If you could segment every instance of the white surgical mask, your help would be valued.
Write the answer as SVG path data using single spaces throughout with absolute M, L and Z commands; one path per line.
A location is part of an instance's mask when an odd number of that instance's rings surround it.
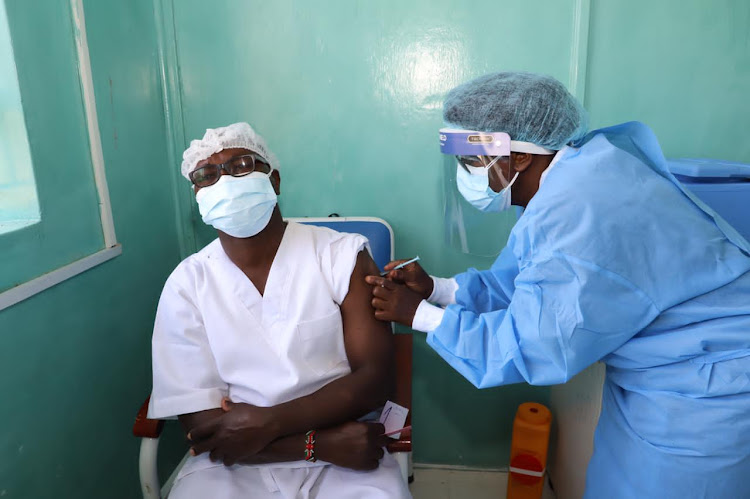
M 496 157 L 487 167 L 470 167 L 471 173 L 465 170 L 459 162 L 457 166 L 457 186 L 459 191 L 466 200 L 474 207 L 483 212 L 500 212 L 509 209 L 511 205 L 511 187 L 519 175 L 518 171 L 513 178 L 499 193 L 492 190 L 489 184 L 489 169 L 500 157 Z
M 234 237 L 243 238 L 254 236 L 264 229 L 270 220 L 273 210 L 277 203 L 277 197 L 270 180 L 270 174 L 254 172 L 242 177 L 233 177 L 229 175 L 222 175 L 217 183 L 199 190 L 196 195 L 200 213 L 205 223 Z

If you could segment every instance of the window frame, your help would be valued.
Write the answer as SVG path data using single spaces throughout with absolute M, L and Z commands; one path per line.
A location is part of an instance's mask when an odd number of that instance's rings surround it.
M 0 310 L 10 307 L 55 285 L 116 257 L 122 253 L 122 247 L 117 241 L 105 169 L 105 165 L 99 128 L 94 89 L 84 15 L 83 0 L 69 0 L 68 5 L 70 17 L 72 21 L 71 31 L 75 44 L 75 63 L 76 63 L 88 143 L 88 153 L 93 171 L 93 181 L 98 201 L 98 216 L 100 224 L 103 247 L 96 251 L 74 261 L 52 269 L 4 291 L 0 292 Z M 16 234 L 26 229 L 0 235 L 0 239 L 8 237 L 23 237 Z M 34 168 L 35 176 L 39 175 L 38 168 Z M 22 85 L 19 74 L 19 85 Z M 14 49 L 14 57 L 18 56 Z

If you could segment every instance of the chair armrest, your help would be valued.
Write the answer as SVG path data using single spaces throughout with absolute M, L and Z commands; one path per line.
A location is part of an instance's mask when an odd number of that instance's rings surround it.
M 156 420 L 147 418 L 147 414 L 150 397 L 150 395 L 142 405 L 136 416 L 133 428 L 133 435 L 140 438 L 159 438 L 164 425 L 164 420 Z
M 395 402 L 400 405 L 409 409 L 410 411 L 406 420 L 405 424 L 410 426 L 412 418 L 411 410 L 412 406 L 412 362 L 413 336 L 410 334 L 395 334 L 394 338 L 395 344 L 396 382 Z M 389 453 L 408 452 L 412 452 L 411 433 L 411 429 L 401 432 L 399 439 L 391 441 L 387 446 Z

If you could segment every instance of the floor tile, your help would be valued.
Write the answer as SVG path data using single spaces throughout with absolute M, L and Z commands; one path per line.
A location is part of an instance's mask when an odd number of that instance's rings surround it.
M 438 468 L 423 468 L 419 467 L 414 470 L 415 479 L 410 488 L 414 499 L 505 499 L 506 493 L 508 474 L 504 472 L 494 471 L 481 471 Z M 543 499 L 556 499 L 547 482 L 543 495 Z

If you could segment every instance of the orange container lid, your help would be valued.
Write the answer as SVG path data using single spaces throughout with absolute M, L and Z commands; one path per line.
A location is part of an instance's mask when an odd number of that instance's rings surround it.
M 523 422 L 532 425 L 549 425 L 551 422 L 551 413 L 547 407 L 541 404 L 532 402 L 528 402 L 520 405 L 516 414 L 516 421 Z

